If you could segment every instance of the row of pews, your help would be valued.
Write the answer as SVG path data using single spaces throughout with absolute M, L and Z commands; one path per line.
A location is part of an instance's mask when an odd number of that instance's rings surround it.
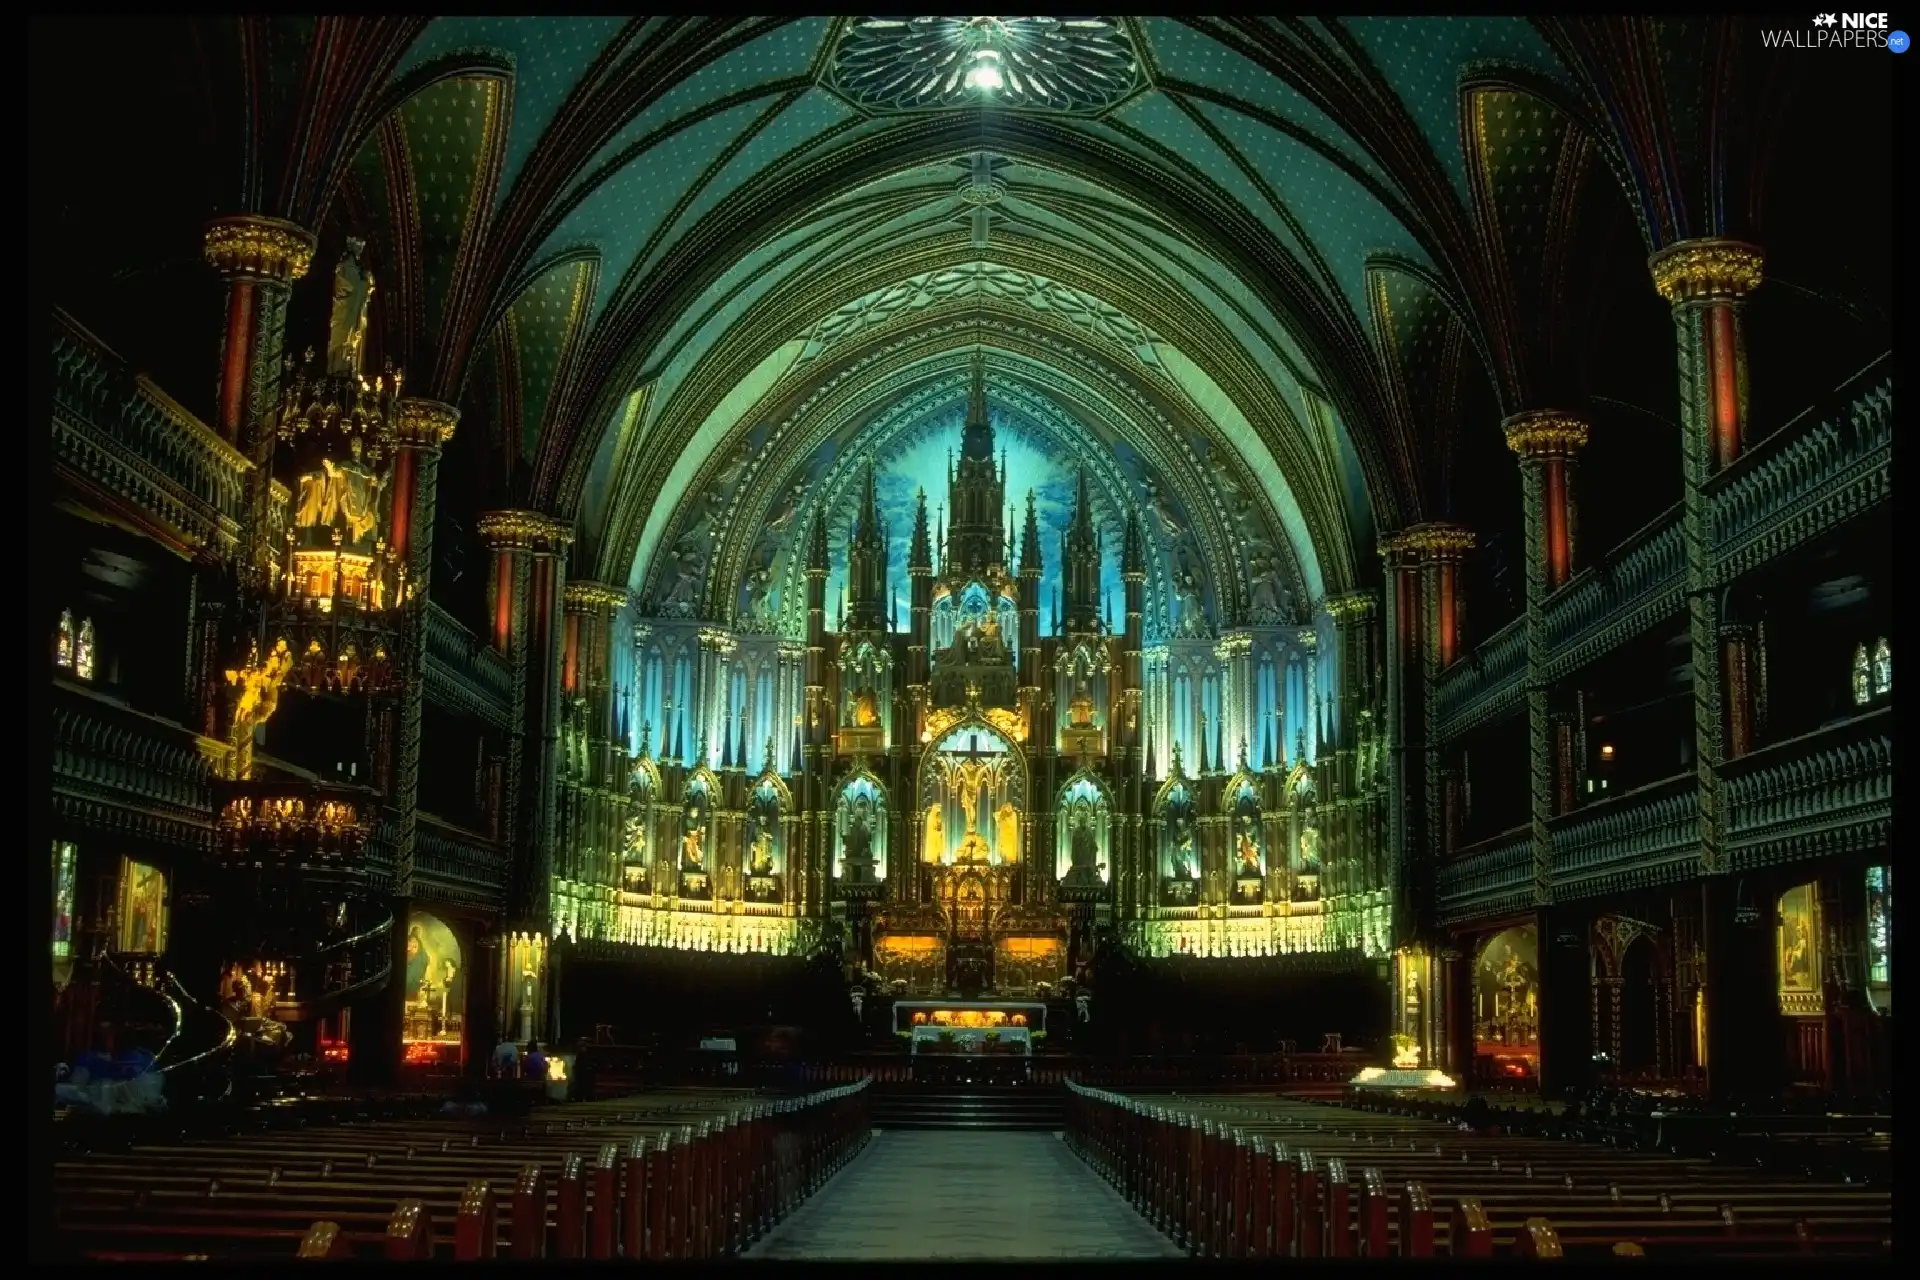
M 1407 1115 L 1352 1110 L 1272 1095 L 1137 1096 L 1069 1084 L 1067 1141 L 1159 1229 L 1199 1256 L 1225 1258 L 1292 1256 L 1454 1257 L 1638 1255 L 1678 1258 L 1775 1256 L 1796 1251 L 1828 1256 L 1885 1256 L 1891 1253 L 1891 1196 L 1886 1189 L 1823 1183 L 1698 1160 L 1479 1132 Z
M 363 1259 L 624 1258 L 658 1262 L 732 1257 L 801 1202 L 857 1152 L 870 1132 L 869 1089 L 864 1081 L 785 1098 L 714 1089 L 662 1090 L 638 1096 L 541 1110 L 528 1117 L 436 1117 L 131 1147 L 59 1161 L 54 1170 L 57 1231 L 68 1257 L 86 1260 L 258 1259 L 270 1258 Z

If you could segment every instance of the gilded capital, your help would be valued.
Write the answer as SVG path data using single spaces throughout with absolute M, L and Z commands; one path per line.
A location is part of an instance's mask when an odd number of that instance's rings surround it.
M 284 285 L 300 279 L 306 274 L 316 248 L 316 238 L 303 228 L 282 219 L 251 215 L 218 219 L 207 225 L 204 235 L 204 253 L 209 263 L 226 276 L 257 279 Z
M 477 521 L 477 531 L 483 540 L 496 549 L 515 549 L 547 554 L 557 554 L 566 550 L 573 541 L 572 524 L 538 512 L 515 510 L 483 512 Z
M 409 397 L 399 400 L 396 418 L 396 435 L 398 444 L 434 448 L 444 445 L 453 435 L 460 415 L 456 408 L 441 402 L 423 398 Z
M 1757 246 L 1729 239 L 1703 238 L 1678 242 L 1653 255 L 1648 263 L 1657 291 L 1671 304 L 1713 298 L 1738 298 L 1751 292 L 1762 283 L 1763 253 Z
M 570 613 L 613 613 L 625 606 L 630 598 L 626 589 L 602 583 L 587 581 L 570 582 L 565 586 L 563 598 L 566 610 Z
M 1326 597 L 1324 606 L 1329 616 L 1338 624 L 1347 624 L 1363 620 L 1372 615 L 1375 607 L 1375 598 L 1371 592 L 1360 591 Z
M 1423 562 L 1440 562 L 1457 561 L 1475 546 L 1475 537 L 1471 532 L 1461 527 L 1445 523 L 1433 522 L 1413 526 L 1399 535 L 1406 545 L 1406 550 Z
M 1553 410 L 1541 410 L 1521 413 L 1508 418 L 1502 424 L 1508 445 L 1513 452 L 1525 458 L 1571 457 L 1588 443 L 1591 428 L 1584 420 L 1571 414 Z

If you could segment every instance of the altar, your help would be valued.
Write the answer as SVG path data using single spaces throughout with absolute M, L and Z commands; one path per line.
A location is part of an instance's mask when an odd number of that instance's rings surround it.
M 929 1031 L 937 1038 L 940 1031 L 946 1030 L 984 1033 L 992 1029 L 1008 1036 L 1017 1032 L 1020 1039 L 1030 1042 L 1045 1038 L 1047 1006 L 1043 1003 L 1015 1001 L 901 1001 L 894 1002 L 894 1028 L 897 1034 L 912 1039 L 918 1031 Z
M 921 1025 L 913 1027 L 910 1039 L 910 1056 L 918 1057 L 924 1053 L 1004 1053 L 1027 1057 L 1032 1056 L 1032 1040 L 1027 1027 L 943 1027 Z

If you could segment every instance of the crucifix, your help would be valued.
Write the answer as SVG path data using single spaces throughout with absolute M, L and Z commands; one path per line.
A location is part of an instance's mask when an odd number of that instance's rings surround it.
M 959 759 L 950 766 L 950 780 L 963 808 L 966 834 L 974 835 L 978 833 L 977 820 L 979 798 L 981 790 L 996 779 L 999 771 L 1000 757 L 980 750 L 978 733 L 969 735 L 969 746 L 965 752 L 948 753 Z

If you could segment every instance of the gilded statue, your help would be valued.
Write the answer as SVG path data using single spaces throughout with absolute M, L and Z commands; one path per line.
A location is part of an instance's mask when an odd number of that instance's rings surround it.
M 930 863 L 939 863 L 945 858 L 946 846 L 944 816 L 940 804 L 929 804 L 926 812 L 923 845 L 923 861 Z
M 1236 852 L 1240 862 L 1240 875 L 1245 876 L 1257 876 L 1261 873 L 1260 862 L 1260 850 L 1252 830 L 1251 819 L 1245 819 L 1237 837 Z
M 1002 864 L 1012 864 L 1019 861 L 1021 851 L 1020 822 L 1019 816 L 1011 801 L 1004 801 L 995 812 L 996 830 L 996 852 Z
M 874 689 L 869 686 L 855 691 L 851 710 L 852 722 L 855 726 L 864 728 L 878 725 L 880 720 L 878 709 L 877 695 Z
M 385 479 L 351 464 L 340 464 L 329 458 L 321 458 L 321 471 L 305 473 L 299 479 L 299 504 L 294 515 L 297 529 L 331 529 L 337 522 L 344 523 L 348 544 L 360 544 L 375 531 L 378 523 L 378 506 Z
M 750 847 L 749 873 L 754 876 L 762 877 L 774 874 L 773 852 L 774 838 L 770 831 L 763 828 Z
M 360 376 L 362 366 L 364 340 L 370 313 L 370 302 L 375 289 L 375 275 L 359 260 L 366 244 L 363 239 L 349 237 L 334 276 L 327 363 L 328 376 Z
M 994 780 L 997 771 L 993 764 L 982 760 L 964 760 L 953 765 L 950 778 L 964 815 L 966 835 L 978 834 L 978 807 L 982 790 Z
M 683 867 L 688 870 L 698 871 L 703 869 L 704 826 L 696 824 L 688 829 L 682 838 Z
M 1083 677 L 1079 682 L 1074 696 L 1069 704 L 1069 719 L 1070 727 L 1078 729 L 1093 728 L 1094 704 L 1088 684 Z
M 1198 879 L 1192 830 L 1183 826 L 1176 835 L 1176 843 L 1172 854 L 1173 874 L 1175 878 L 1186 879 Z
M 226 671 L 226 679 L 237 691 L 228 734 L 230 778 L 243 781 L 250 776 L 255 730 L 269 720 L 276 709 L 280 689 L 293 664 L 293 656 L 285 638 L 279 640 L 263 662 L 256 647 L 251 653 L 249 662 L 244 668 Z

